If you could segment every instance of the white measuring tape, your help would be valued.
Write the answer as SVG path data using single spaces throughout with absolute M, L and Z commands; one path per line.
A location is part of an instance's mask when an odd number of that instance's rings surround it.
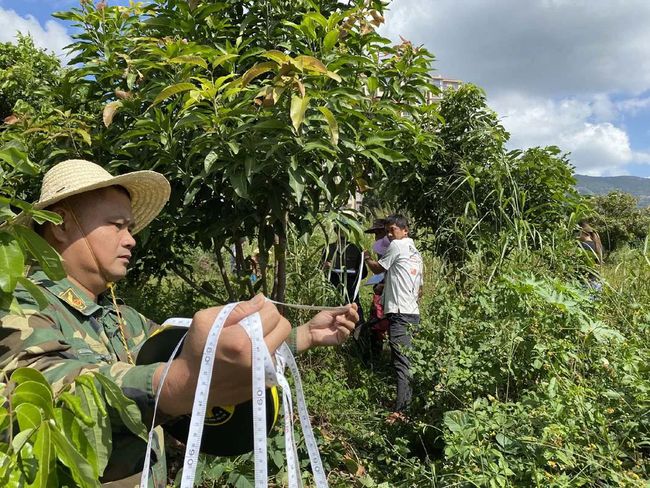
M 314 477 L 316 488 L 327 488 L 328 485 L 306 406 L 302 385 L 296 362 L 287 344 L 283 343 L 275 355 L 275 365 L 264 341 L 260 315 L 256 313 L 239 321 L 251 340 L 252 348 L 253 447 L 255 474 L 255 488 L 263 488 L 268 487 L 267 449 L 266 387 L 279 385 L 283 393 L 284 426 L 285 442 L 289 488 L 302 488 L 301 474 L 295 442 L 293 426 L 293 406 L 290 387 L 284 375 L 284 368 L 288 365 L 294 379 L 299 418 Z M 212 326 L 205 344 L 195 394 L 186 446 L 181 483 L 181 488 L 189 488 L 194 485 L 208 401 L 207 402 L 219 336 L 228 317 L 238 303 L 225 305 L 217 316 Z M 144 488 L 148 485 L 150 462 L 150 451 L 155 423 L 155 410 L 140 484 Z M 172 361 L 183 341 L 181 340 L 166 365 L 160 380 L 155 402 L 157 408 L 160 393 Z M 311 310 L 340 310 L 341 307 L 319 307 L 303 305 L 295 305 L 273 302 L 288 307 Z M 173 318 L 165 321 L 163 325 L 175 325 L 189 328 L 192 320 L 185 318 Z

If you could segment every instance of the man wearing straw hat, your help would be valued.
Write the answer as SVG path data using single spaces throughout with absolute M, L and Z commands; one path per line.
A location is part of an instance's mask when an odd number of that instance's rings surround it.
M 49 304 L 43 311 L 25 290 L 17 289 L 16 296 L 26 315 L 7 314 L 0 317 L 0 367 L 6 375 L 19 367 L 33 367 L 43 372 L 57 392 L 84 372 L 97 371 L 111 378 L 140 408 L 145 425 L 151 425 L 155 397 L 161 378 L 163 363 L 140 366 L 134 363 L 135 350 L 150 335 L 153 324 L 135 310 L 120 303 L 114 292 L 114 283 L 125 277 L 135 242 L 133 235 L 147 226 L 159 213 L 169 198 L 171 187 L 163 175 L 152 171 L 138 171 L 114 177 L 100 166 L 85 160 L 68 160 L 56 165 L 44 176 L 40 198 L 34 208 L 51 210 L 63 217 L 60 225 L 46 224 L 37 230 L 62 256 L 67 277 L 53 283 L 43 271 L 36 269 L 29 276 L 44 292 Z M 251 397 L 251 359 L 250 340 L 238 321 L 255 312 L 260 312 L 265 342 L 272 354 L 291 334 L 294 350 L 301 351 L 314 346 L 340 344 L 346 339 L 357 320 L 356 306 L 349 305 L 338 310 L 321 312 L 310 321 L 291 331 L 291 325 L 280 315 L 275 306 L 259 295 L 249 301 L 240 303 L 231 314 L 221 335 L 218 345 L 209 401 L 210 405 L 236 405 Z M 167 419 L 190 413 L 204 344 L 220 306 L 196 312 L 181 352 L 172 364 L 161 390 L 158 411 Z M 114 421 L 111 457 L 101 479 L 107 486 L 134 487 L 139 483 L 146 443 Z M 150 476 L 150 486 L 165 487 L 167 478 L 162 434 L 158 426 L 153 445 L 155 463 Z

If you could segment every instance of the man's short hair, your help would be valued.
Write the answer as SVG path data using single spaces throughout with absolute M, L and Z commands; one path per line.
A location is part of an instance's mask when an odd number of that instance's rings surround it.
M 394 225 L 401 229 L 408 229 L 408 221 L 406 217 L 400 214 L 394 214 L 389 216 L 385 219 L 386 223 L 384 224 L 388 227 Z

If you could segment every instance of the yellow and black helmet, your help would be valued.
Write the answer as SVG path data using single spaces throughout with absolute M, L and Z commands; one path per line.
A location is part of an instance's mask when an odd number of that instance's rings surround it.
M 253 405 L 251 400 L 237 405 L 227 406 L 215 406 L 206 413 L 201 448 L 202 453 L 218 456 L 232 456 L 239 455 L 252 451 L 253 447 Z M 142 345 L 137 353 L 136 364 L 141 365 L 167 361 L 178 343 L 187 331 L 186 327 L 174 325 L 167 325 L 156 330 Z M 190 425 L 191 415 L 183 415 L 163 424 L 163 429 L 173 437 L 181 442 L 186 443 Z M 277 421 L 279 409 L 279 399 L 276 387 L 267 388 L 266 397 L 267 435 L 271 430 Z

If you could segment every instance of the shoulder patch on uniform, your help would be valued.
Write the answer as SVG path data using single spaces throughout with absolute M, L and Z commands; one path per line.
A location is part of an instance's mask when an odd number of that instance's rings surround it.
M 82 311 L 86 308 L 86 304 L 84 300 L 75 292 L 73 288 L 69 288 L 61 293 L 57 296 L 73 307 L 78 310 Z

